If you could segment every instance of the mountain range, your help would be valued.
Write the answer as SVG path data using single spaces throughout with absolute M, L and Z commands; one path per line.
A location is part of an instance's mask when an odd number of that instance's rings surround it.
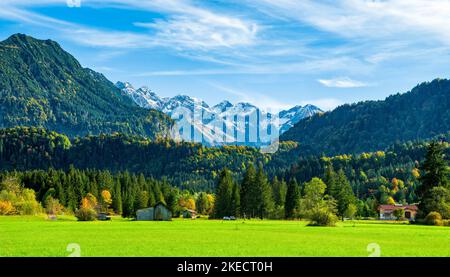
M 188 123 L 192 126 L 192 130 L 185 139 L 189 141 L 191 137 L 198 137 L 204 145 L 219 145 L 225 143 L 257 146 L 261 144 L 262 139 L 262 135 L 258 134 L 252 142 L 252 135 L 248 135 L 254 130 L 258 130 L 261 134 L 264 125 L 268 119 L 273 121 L 278 133 L 282 134 L 302 119 L 324 111 L 313 105 L 297 106 L 293 107 L 288 110 L 284 110 L 276 114 L 265 111 L 252 104 L 242 102 L 233 104 L 225 100 L 213 106 L 209 105 L 205 102 L 186 95 L 179 95 L 172 97 L 161 97 L 147 87 L 143 87 L 135 89 L 131 83 L 118 81 L 115 85 L 132 99 L 135 103 L 141 107 L 160 111 L 168 115 L 178 124 L 187 117 L 180 117 L 179 109 L 185 109 L 191 113 L 197 112 L 200 116 L 202 120 L 190 120 Z M 258 120 L 253 123 L 245 116 L 251 117 L 253 113 L 257 114 Z M 215 129 L 220 118 L 219 127 Z M 246 122 L 238 122 L 238 118 Z
M 101 74 L 82 66 L 74 57 L 62 49 L 58 43 L 50 40 L 39 40 L 23 34 L 15 34 L 0 43 L 0 128 L 23 126 L 41 127 L 73 137 L 120 132 L 125 134 L 142 136 L 152 139 L 169 136 L 175 130 L 207 145 L 220 145 L 228 143 L 256 146 L 262 142 L 261 133 L 280 134 L 280 140 L 298 142 L 297 153 L 327 155 L 383 150 L 390 145 L 400 142 L 425 140 L 450 132 L 450 79 L 439 79 L 419 84 L 407 93 L 392 95 L 383 100 L 362 102 L 342 105 L 332 111 L 324 112 L 311 105 L 297 106 L 277 114 L 265 113 L 252 104 L 246 103 L 233 104 L 225 101 L 213 106 L 188 96 L 180 95 L 170 98 L 160 97 L 147 88 L 134 89 L 128 82 L 114 84 Z M 187 119 L 181 111 L 201 112 L 201 125 L 195 119 L 173 129 L 174 124 Z M 278 125 L 274 132 L 272 128 L 274 118 L 278 118 Z

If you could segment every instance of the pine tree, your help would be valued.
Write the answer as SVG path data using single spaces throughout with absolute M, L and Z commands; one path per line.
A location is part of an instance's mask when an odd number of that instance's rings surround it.
M 251 164 L 249 164 L 245 173 L 244 174 L 243 179 L 241 185 L 240 198 L 241 210 L 241 214 L 243 217 L 250 218 L 253 216 L 255 208 L 254 206 L 255 200 L 255 185 L 256 172 L 254 166 Z
M 419 179 L 421 185 L 418 189 L 417 194 L 421 202 L 419 208 L 423 216 L 426 216 L 429 212 L 426 207 L 430 206 L 426 199 L 432 199 L 429 197 L 430 191 L 434 188 L 432 187 L 441 186 L 448 189 L 449 187 L 449 179 L 448 181 L 449 173 L 448 164 L 445 159 L 444 148 L 444 144 L 434 141 L 430 143 L 427 149 L 425 160 L 419 169 L 424 173 Z
M 233 186 L 233 182 L 231 174 L 229 170 L 225 168 L 221 171 L 216 191 L 216 194 L 214 210 L 214 218 L 221 218 L 225 216 L 232 216 L 232 202 Z
M 167 197 L 165 199 L 166 204 L 169 210 L 171 211 L 172 215 L 175 215 L 177 211 L 177 207 L 178 197 L 179 193 L 178 193 L 177 189 L 173 188 L 168 188 L 168 192 L 166 193 Z
M 349 181 L 346 176 L 343 170 L 339 170 L 337 174 L 337 178 L 334 185 L 335 186 L 333 190 L 334 192 L 332 196 L 337 201 L 337 205 L 338 215 L 344 220 L 344 215 L 350 204 L 355 204 L 355 197 Z
M 113 209 L 117 214 L 121 215 L 123 211 L 122 204 L 122 194 L 120 181 L 116 181 L 116 182 L 113 195 Z
M 275 177 L 272 184 L 274 201 L 275 205 L 279 207 L 283 207 L 285 204 L 287 189 L 287 185 L 284 180 L 280 181 L 279 181 L 277 177 Z
M 234 182 L 233 185 L 231 199 L 231 215 L 237 217 L 241 216 L 240 215 L 240 190 L 239 186 L 237 182 Z
M 444 148 L 442 143 L 435 142 L 431 142 L 427 149 L 424 163 L 420 167 L 424 174 L 419 178 L 421 185 L 418 190 L 419 194 L 421 198 L 434 186 L 442 186 L 448 188 L 449 184 L 448 175 L 449 175 L 448 164 L 445 159 Z
M 272 190 L 269 184 L 268 179 L 265 173 L 264 173 L 262 165 L 259 165 L 255 180 L 255 189 L 256 187 L 254 203 L 256 213 L 252 214 L 255 218 L 257 216 L 262 219 L 268 217 L 273 210 L 274 206 Z
M 336 187 L 337 175 L 333 168 L 333 166 L 331 162 L 327 162 L 324 177 L 324 181 L 327 186 L 325 193 L 332 196 L 336 194 L 336 190 L 335 192 Z
M 298 210 L 299 210 L 300 200 L 301 195 L 299 186 L 295 178 L 292 178 L 289 182 L 287 188 L 287 190 L 285 202 L 285 218 L 290 219 L 294 218 Z

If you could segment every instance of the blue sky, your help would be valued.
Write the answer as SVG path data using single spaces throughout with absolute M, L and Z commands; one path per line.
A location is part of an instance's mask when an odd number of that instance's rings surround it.
M 211 0 L 207 1 L 181 0 L 1 0 L 0 5 L 0 39 L 4 39 L 14 33 L 24 33 L 43 39 L 52 39 L 58 42 L 85 66 L 105 74 L 111 81 L 129 81 L 136 87 L 146 85 L 162 96 L 187 94 L 215 104 L 223 100 L 251 102 L 262 107 L 278 109 L 311 103 L 327 111 L 341 104 L 371 99 L 382 99 L 391 94 L 407 91 L 420 82 L 448 77 L 450 57 L 450 2 L 443 0 L 372 0 L 313 1 L 305 0 Z

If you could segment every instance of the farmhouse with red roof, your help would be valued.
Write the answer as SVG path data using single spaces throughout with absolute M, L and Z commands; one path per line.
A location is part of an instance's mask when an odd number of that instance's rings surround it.
M 398 209 L 400 209 L 404 210 L 404 218 L 408 219 L 409 220 L 414 220 L 416 216 L 418 210 L 417 206 L 413 204 L 411 205 L 406 205 L 397 204 L 393 205 L 380 205 L 379 208 L 380 219 L 383 220 L 395 220 L 399 219 L 394 216 L 394 211 Z

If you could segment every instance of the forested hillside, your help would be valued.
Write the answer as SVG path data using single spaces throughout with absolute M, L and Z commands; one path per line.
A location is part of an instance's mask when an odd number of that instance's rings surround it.
M 108 80 L 103 75 L 81 66 L 75 58 L 61 48 L 56 42 L 49 40 L 38 40 L 22 34 L 16 34 L 0 43 L 0 127 L 31 126 L 42 127 L 62 133 L 71 137 L 92 134 L 109 133 L 118 132 L 143 135 L 152 138 L 165 135 L 173 122 L 166 116 L 154 110 L 142 109 L 135 104 Z
M 367 101 L 354 104 L 347 104 L 339 107 L 332 111 L 315 115 L 301 121 L 281 136 L 281 140 L 289 140 L 298 142 L 305 148 L 316 154 L 324 153 L 328 155 L 355 153 L 382 150 L 397 142 L 403 142 L 430 138 L 449 131 L 450 127 L 450 80 L 444 79 L 437 79 L 433 81 L 420 84 L 407 93 L 392 95 L 382 101 Z
M 412 188 L 403 195 L 398 195 L 398 200 L 410 198 L 414 200 L 415 195 L 410 195 L 417 182 L 413 170 L 418 168 L 418 163 L 423 160 L 427 142 L 396 144 L 383 151 L 353 155 L 343 155 L 327 157 L 308 155 L 301 155 L 296 158 L 284 158 L 299 147 L 294 143 L 283 142 L 280 151 L 272 155 L 262 154 L 256 148 L 236 146 L 207 148 L 199 144 L 187 143 L 178 143 L 168 140 L 151 141 L 142 137 L 119 134 L 111 135 L 90 136 L 70 141 L 66 136 L 40 128 L 19 127 L 0 130 L 0 170 L 23 170 L 55 168 L 68 170 L 72 164 L 77 169 L 88 169 L 109 170 L 113 172 L 127 171 L 159 179 L 167 179 L 171 184 L 194 191 L 208 190 L 213 191 L 220 171 L 227 166 L 237 180 L 241 178 L 249 163 L 262 164 L 270 178 L 276 177 L 287 181 L 294 177 L 301 183 L 324 174 L 326 166 L 331 162 L 336 171 L 343 170 L 351 183 L 356 195 L 365 198 L 382 185 L 387 186 L 393 178 L 399 179 Z
M 214 147 L 210 148 L 197 144 L 162 139 L 154 141 L 140 136 L 133 136 L 120 134 L 91 136 L 75 139 L 71 141 L 64 135 L 40 128 L 28 127 L 18 127 L 9 129 L 0 129 L 0 170 L 22 170 L 56 168 L 67 169 L 72 165 L 80 169 L 106 169 L 114 172 L 127 171 L 161 179 L 166 178 L 172 183 L 178 186 L 198 190 L 213 189 L 217 175 L 222 168 L 227 167 L 238 175 L 246 166 L 249 162 L 253 163 L 266 162 L 270 157 L 261 153 L 256 148 L 237 146 Z

